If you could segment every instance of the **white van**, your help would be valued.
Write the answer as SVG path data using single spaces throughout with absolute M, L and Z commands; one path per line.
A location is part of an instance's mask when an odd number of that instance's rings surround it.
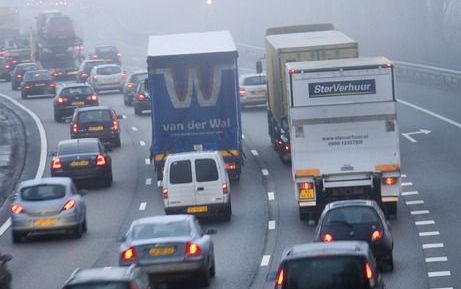
M 166 160 L 164 168 L 164 173 L 162 193 L 164 202 L 165 214 L 184 213 L 199 215 L 220 215 L 226 222 L 230 220 L 232 213 L 229 180 L 224 161 L 220 153 L 216 151 L 208 151 L 204 152 L 189 152 L 169 155 Z

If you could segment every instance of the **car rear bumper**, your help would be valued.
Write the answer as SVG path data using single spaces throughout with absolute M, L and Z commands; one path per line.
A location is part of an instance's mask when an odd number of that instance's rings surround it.
M 133 103 L 134 106 L 141 110 L 151 110 L 151 102 L 150 100 L 144 101 L 136 101 L 136 99 Z
M 117 132 L 103 133 L 83 133 L 71 134 L 71 138 L 73 139 L 82 138 L 96 138 L 100 139 L 103 144 L 111 143 L 112 144 L 116 142 L 117 142 L 120 137 L 120 133 L 118 130 Z
M 243 96 L 245 97 L 240 97 L 240 104 L 243 105 L 255 105 L 266 104 L 267 100 L 267 96 L 261 96 L 247 97 Z
M 206 270 L 206 263 L 202 260 L 198 260 L 196 261 L 187 261 L 171 263 L 165 263 L 150 265 L 137 264 L 142 270 L 148 274 L 153 281 L 175 281 L 179 279 L 188 278 L 194 277 L 198 271 Z
M 120 83 L 114 83 L 106 84 L 98 83 L 94 83 L 93 86 L 94 89 L 97 90 L 118 90 L 122 89 L 122 84 Z
M 198 205 L 182 206 L 171 206 L 165 207 L 165 213 L 168 214 L 192 214 L 196 216 L 214 216 L 218 215 L 219 216 L 223 214 L 229 205 L 229 201 L 226 202 L 217 204 L 202 204 Z M 190 208 L 204 207 L 204 206 L 208 207 L 206 212 L 194 212 L 190 211 Z
M 65 116 L 72 116 L 76 108 L 88 107 L 92 106 L 96 106 L 98 104 L 94 104 L 94 105 L 73 106 L 55 106 L 54 109 L 56 115 Z
M 66 170 L 52 171 L 51 174 L 54 177 L 69 177 L 76 181 L 79 180 L 93 179 L 97 179 L 104 180 L 108 173 L 109 168 L 105 167 L 101 167 L 103 168 L 92 168 L 84 169 Z
M 48 96 L 53 95 L 53 97 L 56 93 L 56 90 L 53 88 L 34 88 L 27 90 L 23 90 L 22 93 L 26 95 L 33 95 L 40 96 L 38 95 Z
M 72 229 L 80 223 L 79 216 L 75 213 L 70 214 L 49 216 L 45 217 L 25 216 L 15 216 L 11 218 L 11 227 L 13 231 L 18 232 L 36 232 L 55 231 Z M 55 220 L 55 224 L 51 225 L 44 226 L 40 226 L 36 225 L 36 221 L 42 219 L 51 219 Z

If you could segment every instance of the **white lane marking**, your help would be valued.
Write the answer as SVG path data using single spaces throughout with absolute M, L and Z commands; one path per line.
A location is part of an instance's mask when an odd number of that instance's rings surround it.
M 449 271 L 436 271 L 434 272 L 428 272 L 428 277 L 444 277 L 451 276 L 451 272 Z
M 411 182 L 404 182 L 400 185 L 403 186 L 411 186 L 414 184 Z
M 122 117 L 123 119 L 127 119 L 127 116 L 123 114 Z
M 411 107 L 425 113 L 441 120 L 457 127 L 461 129 L 461 123 L 459 123 L 455 121 L 428 110 L 415 105 L 405 101 L 398 99 L 397 101 L 403 104 Z
M 242 139 L 245 139 L 245 135 L 243 133 L 242 135 Z
M 423 221 L 417 221 L 416 220 L 415 225 L 419 226 L 426 225 L 431 225 L 435 224 L 435 221 L 433 220 L 427 220 Z
M 268 266 L 270 261 L 270 257 L 272 256 L 268 255 L 264 255 L 261 261 L 260 266 Z
M 408 139 L 410 141 L 414 143 L 418 142 L 417 141 L 409 135 L 426 134 L 426 135 L 432 132 L 429 130 L 424 129 L 420 129 L 419 131 L 404 133 L 401 134 Z
M 138 131 L 138 128 L 136 127 L 132 127 L 133 132 L 134 131 Z
M 416 200 L 414 201 L 406 201 L 406 205 L 413 205 L 424 204 L 424 201 L 422 200 Z
M 261 171 L 264 176 L 268 176 L 269 175 L 269 171 L 266 169 L 262 169 Z
M 430 231 L 426 232 L 420 232 L 419 235 L 420 237 L 435 236 L 440 235 L 440 232 L 438 231 Z
M 267 193 L 268 195 L 268 200 L 271 201 L 275 200 L 275 193 L 273 192 L 269 192 Z
M 270 220 L 268 223 L 268 229 L 271 230 L 275 230 L 276 226 L 276 221 L 274 220 Z
M 421 215 L 428 214 L 431 212 L 428 210 L 417 210 L 415 211 L 411 211 L 411 215 Z
M 140 211 L 144 211 L 146 209 L 147 203 L 145 202 L 141 202 L 139 208 Z
M 429 244 L 424 244 L 422 245 L 423 249 L 441 248 L 445 247 L 443 243 L 427 243 Z
M 157 187 L 160 188 L 164 185 L 163 184 L 162 180 L 158 180 L 157 183 Z
M 407 175 L 406 174 L 402 174 L 401 177 L 402 178 L 407 178 Z
M 150 178 L 146 178 L 145 183 L 145 185 L 151 185 L 152 183 L 152 179 Z
M 140 141 L 140 145 L 142 146 L 146 146 L 146 143 L 144 141 Z
M 425 262 L 427 263 L 438 262 L 444 262 L 448 261 L 447 257 L 445 256 L 441 257 L 433 257 L 425 258 Z
M 255 150 L 251 150 L 251 152 L 254 156 L 258 156 L 258 152 Z
M 146 165 L 150 165 L 151 162 L 149 158 L 147 158 L 146 157 L 145 162 Z
M 452 287 L 445 287 L 441 288 L 443 287 L 440 287 L 436 288 L 429 288 L 432 289 L 455 289 Z
M 0 93 L 0 97 L 1 96 L 7 99 L 30 115 L 34 121 L 36 125 L 40 135 L 40 156 L 39 165 L 35 177 L 37 179 L 43 177 L 44 172 L 47 159 L 47 143 L 46 132 L 44 127 L 39 117 L 31 110 L 12 98 L 6 95 Z M 0 236 L 2 236 L 11 225 L 11 218 L 8 218 L 5 222 L 0 228 Z
M 408 192 L 402 192 L 401 195 L 404 196 L 418 195 L 420 193 L 417 191 L 410 191 Z

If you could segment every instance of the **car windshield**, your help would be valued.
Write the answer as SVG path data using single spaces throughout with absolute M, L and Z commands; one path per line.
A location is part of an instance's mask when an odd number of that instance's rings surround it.
M 107 282 L 87 283 L 83 284 L 69 285 L 64 288 L 73 289 L 129 289 L 130 287 L 128 282 L 121 282 L 109 281 L 111 282 Z
M 57 154 L 61 156 L 63 155 L 82 154 L 93 154 L 98 153 L 100 152 L 99 147 L 97 142 L 70 142 L 72 143 L 67 143 L 59 145 Z
M 108 46 L 106 47 L 97 47 L 96 50 L 97 53 L 117 53 L 117 48 L 112 46 Z
M 70 97 L 82 95 L 88 95 L 93 94 L 93 91 L 91 87 L 85 86 L 80 87 L 66 88 L 61 91 L 60 95 L 68 97 Z
M 143 73 L 141 74 L 135 74 L 131 76 L 131 81 L 137 83 L 145 80 L 148 76 L 148 74 L 147 73 Z
M 20 193 L 23 200 L 28 201 L 37 201 L 50 200 L 62 198 L 65 196 L 65 186 L 61 185 L 47 184 L 45 185 L 41 185 L 26 187 L 21 189 Z
M 51 80 L 52 78 L 48 71 L 29 71 L 25 74 L 24 79 L 26 81 L 37 81 Z
M 101 75 L 109 75 L 121 73 L 121 68 L 117 66 L 111 66 L 107 67 L 103 67 L 97 68 L 97 70 L 96 74 Z
M 284 288 L 309 289 L 367 289 L 369 286 L 364 271 L 365 266 L 361 257 L 357 256 L 324 256 L 320 257 L 316 257 L 297 259 L 287 261 L 284 266 L 284 270 L 286 278 L 286 282 Z
M 325 218 L 324 224 L 337 223 L 347 223 L 352 225 L 357 224 L 373 224 L 380 223 L 380 219 L 374 209 L 370 207 L 360 206 L 353 206 L 351 207 L 345 207 L 334 209 L 327 213 L 327 215 Z
M 27 65 L 21 66 L 23 65 L 19 66 L 19 64 L 16 68 L 16 72 L 23 72 L 27 71 L 36 70 L 38 69 L 37 65 L 33 64 L 29 65 Z
M 266 77 L 263 75 L 257 75 L 259 76 L 245 77 L 242 84 L 244 85 L 262 85 L 266 84 Z
M 110 112 L 107 110 L 90 110 L 88 111 L 84 111 L 80 112 L 78 118 L 78 122 L 82 124 L 84 123 L 101 122 L 105 122 L 110 121 L 112 120 Z
M 135 225 L 132 229 L 132 239 L 135 240 L 149 239 L 156 238 L 173 237 L 190 236 L 190 228 L 188 222 L 184 221 L 175 221 L 177 222 L 155 223 L 151 223 L 141 224 Z

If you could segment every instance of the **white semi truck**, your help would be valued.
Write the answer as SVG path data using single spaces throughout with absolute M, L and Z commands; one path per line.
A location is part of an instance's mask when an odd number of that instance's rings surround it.
M 376 200 L 387 215 L 396 215 L 401 186 L 399 137 L 394 86 L 393 64 L 384 57 L 375 57 L 287 63 L 286 68 L 289 122 L 291 141 L 292 165 L 292 175 L 294 183 L 295 197 L 298 203 L 301 220 L 311 219 L 316 220 L 326 204 L 334 200 L 363 198 Z

